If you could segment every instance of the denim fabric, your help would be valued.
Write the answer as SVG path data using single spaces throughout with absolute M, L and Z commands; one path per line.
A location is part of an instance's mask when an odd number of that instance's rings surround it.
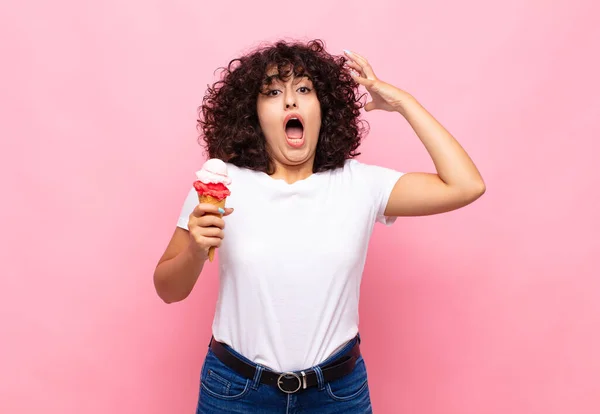
M 321 368 L 333 360 L 346 354 L 359 339 L 355 338 L 327 360 L 315 367 L 320 379 L 318 386 L 299 391 L 293 394 L 286 394 L 274 386 L 259 383 L 259 374 L 267 368 L 255 365 L 258 369 L 254 379 L 245 378 L 222 363 L 209 349 L 202 368 L 199 397 L 196 414 L 234 413 L 245 414 L 251 413 L 264 414 L 302 414 L 307 413 L 330 414 L 336 413 L 353 414 L 365 414 L 372 413 L 365 363 L 362 356 L 357 360 L 354 370 L 350 374 L 328 383 L 322 382 Z M 229 347 L 230 351 L 247 362 L 252 363 Z

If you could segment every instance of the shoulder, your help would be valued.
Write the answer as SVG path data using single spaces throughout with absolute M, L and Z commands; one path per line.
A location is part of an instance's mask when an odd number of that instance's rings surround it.
M 343 170 L 352 171 L 363 171 L 375 168 L 379 168 L 379 166 L 374 164 L 369 163 L 359 160 L 355 158 L 350 158 L 345 161 L 343 168 Z
M 235 164 L 230 163 L 226 163 L 228 174 L 239 175 L 253 175 L 259 173 L 256 171 L 248 168 L 236 166 Z
M 374 167 L 370 165 L 355 159 L 347 159 L 342 166 L 325 172 L 324 175 L 335 183 L 336 188 L 347 188 L 354 192 L 361 192 L 371 186 L 371 180 L 370 176 L 372 175 L 371 168 Z
M 400 172 L 386 167 L 381 166 L 360 161 L 356 159 L 349 159 L 345 161 L 344 166 L 340 169 L 341 173 L 351 176 L 360 177 L 368 179 L 372 177 L 377 177 L 383 174 L 401 174 Z
M 373 174 L 378 175 L 387 173 L 392 174 L 402 174 L 404 173 L 393 168 L 388 167 L 376 164 L 369 163 L 360 161 L 356 159 L 347 159 L 344 168 L 348 169 L 355 172 L 360 172 L 364 174 Z
M 360 171 L 360 170 L 365 164 L 355 159 L 351 158 L 345 160 L 343 166 L 327 171 L 328 174 L 335 175 L 346 175 L 348 176 Z
M 343 165 L 340 167 L 316 174 L 334 179 L 337 181 L 341 180 L 344 182 L 354 185 L 364 182 L 370 171 L 373 166 L 352 158 L 345 160 Z
M 226 163 L 228 176 L 229 175 L 232 179 L 232 181 L 235 181 L 236 177 L 238 179 L 243 179 L 243 178 L 251 176 L 256 173 L 256 172 L 247 168 L 241 167 L 235 165 L 230 163 Z
M 365 185 L 378 196 L 382 193 L 389 193 L 392 188 L 404 173 L 395 169 L 359 161 L 355 159 L 348 159 L 343 168 L 343 173 L 354 183 L 360 183 Z
M 238 192 L 242 189 L 252 190 L 263 181 L 261 176 L 263 173 L 244 167 L 240 167 L 230 163 L 226 163 L 228 176 L 231 180 L 229 187 L 233 194 L 234 192 Z

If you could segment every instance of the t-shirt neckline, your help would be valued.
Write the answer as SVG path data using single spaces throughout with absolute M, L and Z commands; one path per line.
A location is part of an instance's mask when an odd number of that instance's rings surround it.
M 307 177 L 296 181 L 292 183 L 288 183 L 282 178 L 274 178 L 264 172 L 260 171 L 256 171 L 258 178 L 268 186 L 286 188 L 290 189 L 295 188 L 301 187 L 308 186 L 316 180 L 318 176 L 323 175 L 323 172 L 319 172 L 313 173 Z

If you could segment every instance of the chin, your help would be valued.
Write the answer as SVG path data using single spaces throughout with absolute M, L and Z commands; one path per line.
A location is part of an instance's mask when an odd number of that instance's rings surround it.
M 294 148 L 286 147 L 282 154 L 284 158 L 292 162 L 299 163 L 307 162 L 314 157 L 314 151 L 306 145 L 302 146 L 304 147 L 298 148 Z
M 310 162 L 311 161 L 311 157 L 310 156 L 300 157 L 284 156 L 285 160 L 285 164 L 292 166 L 299 166 Z

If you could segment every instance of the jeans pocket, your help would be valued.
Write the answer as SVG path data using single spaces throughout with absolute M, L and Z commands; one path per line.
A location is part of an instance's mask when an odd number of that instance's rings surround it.
M 201 377 L 201 388 L 209 395 L 218 398 L 229 400 L 239 399 L 246 395 L 250 389 L 250 380 L 237 373 L 224 364 L 209 350 L 207 354 Z
M 362 356 L 359 356 L 353 370 L 350 374 L 326 384 L 326 391 L 331 398 L 337 401 L 349 401 L 360 397 L 367 393 L 368 393 L 368 386 L 366 366 Z

